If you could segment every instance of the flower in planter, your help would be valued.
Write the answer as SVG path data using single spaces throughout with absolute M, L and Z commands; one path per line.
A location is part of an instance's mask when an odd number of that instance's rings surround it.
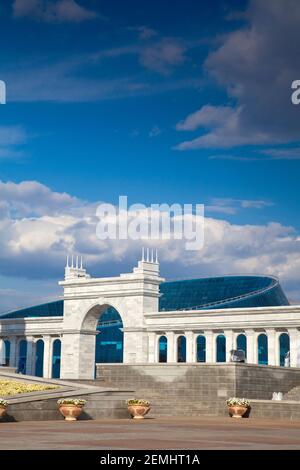
M 64 417 L 66 422 L 67 421 L 76 421 L 82 412 L 84 405 L 86 404 L 86 400 L 77 398 L 63 398 L 56 401 L 59 406 L 59 411 Z
M 241 406 L 249 408 L 250 406 L 250 401 L 244 398 L 240 398 L 232 397 L 228 399 L 227 398 L 226 402 L 228 406 Z
M 5 400 L 1 398 L 0 399 L 0 406 L 6 407 L 7 405 L 8 407 L 8 402 Z
M 150 402 L 144 399 L 130 399 L 126 401 L 126 403 L 128 406 L 137 405 L 146 406 L 150 406 Z
M 68 405 L 83 406 L 86 404 L 86 400 L 82 399 L 74 399 L 62 398 L 64 399 L 59 399 L 57 402 L 58 405 Z

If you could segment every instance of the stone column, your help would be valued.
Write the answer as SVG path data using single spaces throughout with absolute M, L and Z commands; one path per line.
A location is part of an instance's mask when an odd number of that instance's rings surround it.
M 47 335 L 43 337 L 44 344 L 44 348 L 43 369 L 43 377 L 46 378 L 51 378 L 52 376 L 52 347 L 51 336 Z
M 187 331 L 186 333 L 185 331 L 186 343 L 186 362 L 189 363 L 195 362 L 194 359 L 194 348 L 195 350 L 194 343 L 194 335 L 193 331 Z
M 95 341 L 96 331 L 75 332 L 73 331 L 64 330 L 62 339 L 61 360 L 61 379 L 73 379 L 92 380 L 95 376 Z
M 148 362 L 150 363 L 154 363 L 158 362 L 158 349 L 159 345 L 158 344 L 159 336 L 154 332 L 149 332 L 148 335 Z
M 167 361 L 168 363 L 172 363 L 176 362 L 175 349 L 176 344 L 175 340 L 175 336 L 174 332 L 168 332 L 166 335 L 168 343 L 167 344 Z
M 214 335 L 212 331 L 205 331 L 204 333 L 206 340 L 206 362 L 209 363 L 214 363 L 216 362 L 215 355 L 214 338 Z
M 266 329 L 266 332 L 268 340 L 268 365 L 273 366 L 277 365 L 276 364 L 275 344 L 276 342 L 276 333 L 275 329 Z
M 247 346 L 247 363 L 250 364 L 256 364 L 257 362 L 255 346 L 256 348 L 256 336 L 254 330 L 245 330 Z
M 27 345 L 26 365 L 26 375 L 34 375 L 35 373 L 35 351 L 36 351 L 34 339 L 33 337 L 26 337 Z
M 275 366 L 280 366 L 280 353 L 279 338 L 281 333 L 276 331 L 275 332 L 275 343 L 274 347 L 275 361 Z
M 12 367 L 17 367 L 17 337 L 15 336 L 9 338 L 10 344 L 10 351 L 9 366 Z
M 224 333 L 226 340 L 226 362 L 230 362 L 230 351 L 235 348 L 234 347 L 233 341 L 234 339 L 233 331 L 231 330 L 225 330 Z
M 5 366 L 6 362 L 6 346 L 3 338 L 0 337 L 0 366 Z
M 148 363 L 148 335 L 147 331 L 143 328 L 137 327 L 124 327 L 123 329 L 124 335 L 123 339 L 124 349 L 123 356 L 124 354 L 124 363 L 130 364 L 137 363 Z
M 289 327 L 288 332 L 290 339 L 290 366 L 293 367 L 300 367 L 300 336 L 299 331 L 295 328 L 290 328 Z

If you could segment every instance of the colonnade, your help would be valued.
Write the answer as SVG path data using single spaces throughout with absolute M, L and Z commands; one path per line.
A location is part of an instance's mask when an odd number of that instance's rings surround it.
M 189 363 L 204 362 L 210 363 L 225 362 L 230 362 L 231 350 L 236 349 L 243 349 L 246 355 L 246 362 L 252 364 L 263 364 L 272 366 L 289 365 L 292 367 L 296 367 L 300 366 L 300 353 L 298 353 L 300 346 L 300 331 L 296 328 L 253 328 L 255 329 L 223 330 L 164 331 L 148 332 L 148 363 L 166 362 L 171 363 L 185 362 Z M 203 340 L 199 341 L 200 336 Z
M 29 375 L 39 375 L 46 378 L 59 377 L 60 361 L 60 354 L 61 342 L 60 337 L 56 335 L 39 335 L 37 336 L 8 336 L 0 338 L 5 341 L 6 349 L 7 365 L 15 368 L 20 372 Z M 38 372 L 37 369 L 38 361 L 40 362 Z

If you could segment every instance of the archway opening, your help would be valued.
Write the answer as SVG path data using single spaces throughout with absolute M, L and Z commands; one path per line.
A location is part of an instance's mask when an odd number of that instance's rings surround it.
M 162 336 L 159 338 L 158 345 L 158 361 L 161 363 L 166 363 L 167 361 L 167 340 L 166 336 Z
M 288 334 L 286 333 L 281 333 L 279 337 L 279 348 L 280 362 L 280 366 L 285 366 L 286 364 L 286 359 L 288 364 L 289 364 L 288 354 L 290 350 L 290 339 Z
M 186 362 L 186 340 L 185 336 L 182 335 L 178 337 L 177 342 L 177 362 L 183 363 Z
M 108 307 L 100 315 L 97 326 L 96 344 L 95 353 L 95 363 L 122 363 L 123 361 L 124 338 L 123 327 L 123 323 L 121 317 L 116 309 L 112 307 Z
M 197 362 L 206 362 L 206 340 L 205 336 L 201 335 L 200 334 L 197 338 L 196 342 L 197 358 Z
M 239 334 L 237 337 L 236 344 L 237 342 L 237 349 L 239 350 L 243 350 L 245 354 L 245 358 L 247 358 L 247 339 L 245 334 Z
M 18 367 L 17 369 L 18 373 L 25 374 L 26 374 L 26 368 L 27 348 L 27 342 L 26 340 L 22 340 L 19 342 L 18 359 Z
M 259 335 L 257 339 L 258 353 L 258 364 L 264 365 L 268 365 L 268 339 L 266 334 L 263 333 Z
M 216 362 L 226 362 L 226 339 L 225 335 L 221 334 L 217 336 L 216 341 Z
M 56 339 L 53 343 L 52 356 L 52 378 L 60 378 L 61 355 L 61 341 L 60 339 Z
M 10 362 L 10 342 L 9 340 L 5 340 L 4 342 L 5 346 L 5 360 L 6 366 L 9 366 Z
M 39 339 L 36 344 L 36 354 L 35 371 L 35 375 L 39 377 L 43 377 L 43 372 L 44 352 L 44 341 L 41 339 Z

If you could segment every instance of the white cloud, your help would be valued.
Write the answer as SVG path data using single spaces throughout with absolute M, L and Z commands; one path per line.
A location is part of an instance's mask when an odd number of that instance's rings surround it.
M 90 273 L 98 275 L 110 275 L 131 269 L 139 257 L 142 243 L 128 240 L 121 241 L 107 240 L 101 241 L 96 236 L 96 226 L 99 220 L 95 216 L 96 204 L 86 202 L 65 193 L 58 193 L 37 182 L 23 182 L 18 184 L 12 183 L 0 183 L 0 275 L 12 277 L 12 287 L 16 278 L 42 279 L 58 279 L 62 277 L 66 254 L 72 252 L 82 254 Z M 270 223 L 263 225 L 246 225 L 232 224 L 225 220 L 205 217 L 205 247 L 199 251 L 185 251 L 185 240 L 165 240 L 148 243 L 159 248 L 162 272 L 169 277 L 189 277 L 244 273 L 278 274 L 288 291 L 296 291 L 295 283 L 300 283 L 300 238 L 294 228 L 275 223 Z M 265 207 L 266 201 L 255 201 L 239 200 L 239 207 Z M 222 207 L 230 207 L 230 200 Z
M 18 146 L 25 143 L 28 138 L 26 131 L 20 126 L 0 126 L 0 160 L 7 159 L 18 159 L 23 157 L 26 155 L 24 151 L 18 149 Z
M 38 21 L 41 21 L 51 23 L 56 23 L 71 22 L 78 23 L 84 21 L 93 19 L 99 16 L 96 12 L 89 10 L 81 6 L 74 0 L 14 0 L 13 7 L 13 13 L 15 17 L 28 17 Z
M 213 213 L 221 213 L 231 215 L 235 214 L 242 209 L 263 209 L 272 206 L 273 204 L 272 202 L 263 200 L 254 200 L 227 198 L 213 198 L 209 203 L 205 205 L 206 212 Z
M 178 150 L 190 150 L 204 148 L 226 148 L 237 146 L 257 144 L 279 143 L 282 141 L 262 132 L 256 131 L 251 133 L 245 128 L 241 127 L 241 121 L 242 107 L 236 108 L 225 106 L 215 106 L 205 105 L 199 110 L 189 115 L 183 120 L 176 125 L 176 129 L 180 131 L 193 131 L 201 127 L 206 129 L 210 128 L 211 130 L 194 139 L 182 142 L 175 147 Z
M 178 67 L 184 63 L 186 59 L 185 57 L 186 47 L 181 41 L 174 39 L 170 39 L 166 38 L 158 42 L 142 48 L 140 52 L 140 63 L 146 68 L 157 72 L 163 74 L 170 74 L 174 67 Z
M 224 112 L 224 108 L 216 107 L 210 110 L 210 114 L 215 113 L 217 121 L 209 122 L 209 118 L 205 118 L 204 113 L 209 110 L 205 107 L 189 116 L 179 127 L 192 130 L 198 122 L 201 127 L 206 126 L 205 132 L 197 138 L 178 144 L 177 149 L 184 150 L 208 147 L 215 148 L 248 145 L 275 144 L 300 141 L 299 120 L 299 107 L 291 105 L 291 83 L 299 78 L 300 60 L 297 45 L 300 39 L 300 4 L 298 0 L 290 0 L 286 3 L 282 0 L 250 0 L 243 15 L 243 25 L 218 39 L 218 47 L 210 52 L 204 64 L 205 70 L 226 90 L 232 106 L 228 116 Z

